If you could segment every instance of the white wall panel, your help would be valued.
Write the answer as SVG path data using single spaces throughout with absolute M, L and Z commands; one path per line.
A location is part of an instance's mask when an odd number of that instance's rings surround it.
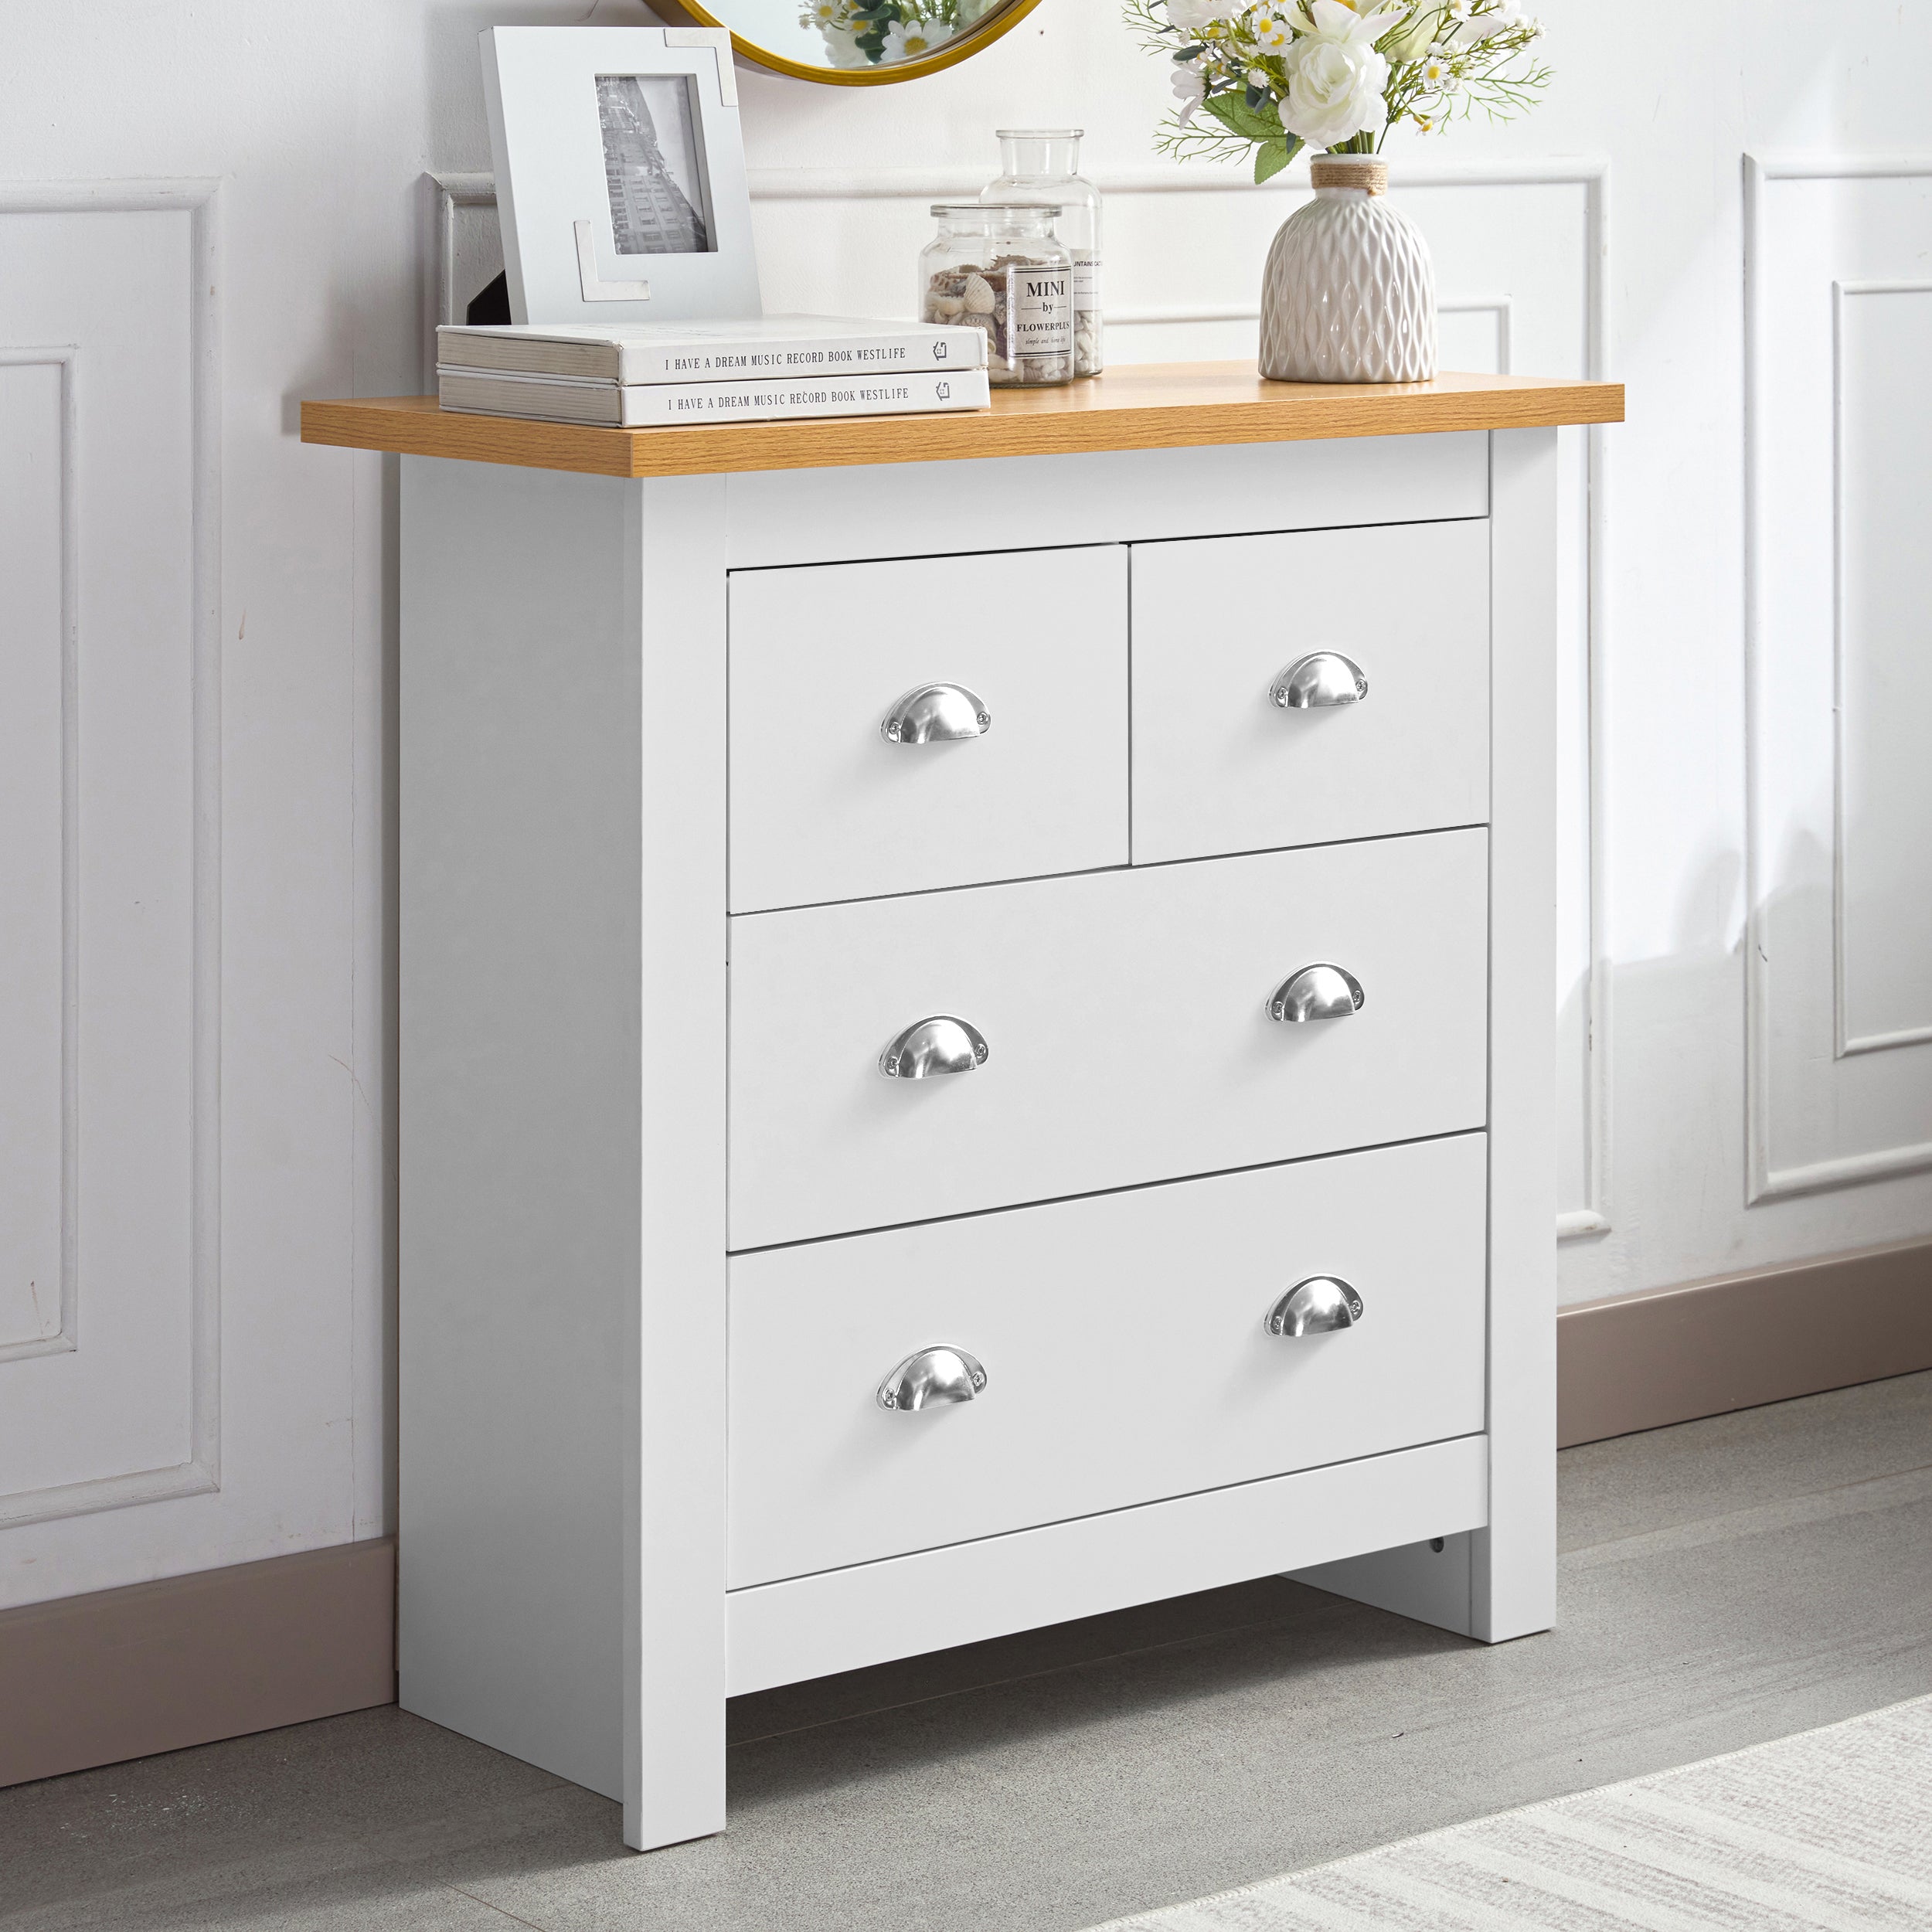
M 73 951 L 67 930 L 66 832 L 71 814 L 65 787 L 73 760 L 66 740 L 73 663 L 68 619 L 73 554 L 66 492 L 71 471 L 71 346 L 0 346 L 0 1363 L 73 1349 L 77 1311 L 66 1236 L 70 1105 L 66 1088 L 72 1039 L 65 1015 Z
M 1932 822 L 1932 757 L 1927 757 L 1927 723 L 1932 720 L 1932 588 L 1928 588 L 1925 552 L 1932 515 L 1932 281 L 1837 283 L 1834 352 L 1837 416 L 1834 515 L 1839 716 L 1838 828 L 1838 1051 L 1870 1052 L 1932 1041 L 1932 870 L 1924 841 Z
M 20 437 L 0 439 L 12 556 L 28 593 L 8 617 L 3 655 L 22 811 L 8 819 L 9 1060 L 23 1081 L 7 1121 L 9 1190 L 31 1193 L 19 1248 L 9 1243 L 15 1342 L 49 1339 L 36 1282 L 53 1288 L 61 1348 L 11 1349 L 0 1413 L 0 1524 L 57 1518 L 212 1488 L 218 1480 L 217 1272 L 209 1223 L 218 1040 L 202 975 L 217 968 L 219 883 L 206 833 L 214 822 L 212 662 L 197 604 L 197 517 L 212 498 L 202 472 L 216 454 L 197 434 L 198 344 L 206 332 L 205 190 L 46 205 L 0 195 L 0 387 Z M 39 1334 L 19 1335 L 19 1270 L 26 1264 Z M 150 304 L 128 303 L 129 283 L 153 292 Z
M 1932 253 L 1932 156 L 1920 161 L 1815 160 L 1753 164 L 1747 320 L 1752 351 L 1749 418 L 1751 821 L 1751 1180 L 1753 1198 L 1773 1199 L 1932 1165 L 1932 857 L 1924 838 L 1932 793 L 1924 750 L 1932 614 L 1921 559 L 1932 492 L 1932 384 L 1925 357 L 1932 303 L 1923 270 Z

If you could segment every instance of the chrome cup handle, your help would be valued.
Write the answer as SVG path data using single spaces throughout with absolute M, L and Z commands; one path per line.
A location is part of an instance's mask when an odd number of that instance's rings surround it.
M 927 684 L 905 692 L 897 699 L 880 724 L 881 734 L 888 743 L 906 745 L 970 739 L 983 736 L 990 730 L 991 716 L 981 698 L 967 688 L 954 683 Z
M 881 1073 L 888 1078 L 917 1080 L 940 1075 L 969 1073 L 986 1063 L 990 1051 L 985 1037 L 971 1024 L 949 1015 L 934 1015 L 915 1023 L 899 1033 L 882 1053 L 879 1064 Z
M 988 1379 L 985 1369 L 976 1358 L 962 1349 L 941 1344 L 922 1349 L 899 1364 L 879 1384 L 875 1393 L 878 1406 L 889 1411 L 913 1411 L 930 1406 L 970 1402 L 985 1389 Z
M 1270 699 L 1278 709 L 1328 708 L 1358 703 L 1367 696 L 1369 682 L 1359 665 L 1342 653 L 1325 650 L 1301 656 L 1281 672 L 1270 689 Z
M 1366 998 L 1360 982 L 1346 970 L 1327 962 L 1317 962 L 1299 969 L 1279 985 L 1270 998 L 1267 1011 L 1277 1022 L 1295 1023 L 1348 1017 L 1361 1010 Z
M 1265 1328 L 1269 1334 L 1291 1338 L 1338 1331 L 1354 1326 L 1363 1315 L 1363 1300 L 1352 1286 L 1339 1277 L 1318 1276 L 1304 1279 L 1275 1301 L 1266 1319 Z

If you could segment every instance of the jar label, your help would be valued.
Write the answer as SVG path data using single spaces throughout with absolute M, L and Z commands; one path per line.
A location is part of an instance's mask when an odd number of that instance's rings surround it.
M 1009 328 L 1012 352 L 1015 356 L 1063 355 L 1070 352 L 1072 344 L 1072 272 L 1063 267 L 1038 269 L 1015 268 L 1009 271 Z
M 1100 306 L 1101 259 L 1096 255 L 1078 260 L 1074 270 L 1073 298 L 1076 311 L 1084 311 L 1097 309 Z

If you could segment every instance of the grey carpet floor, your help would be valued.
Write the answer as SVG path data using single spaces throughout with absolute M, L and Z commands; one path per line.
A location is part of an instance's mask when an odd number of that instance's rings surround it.
M 1113 1922 L 1096 1932 L 1903 1932 L 1932 1924 L 1932 1699 L 1925 1699 L 1652 1777 L 1487 1818 L 1200 1901 Z
M 0 1924 L 9 1932 L 1069 1932 L 1349 1855 L 1447 1825 L 1656 1772 L 1845 1719 L 1932 1691 L 1932 1375 L 1921 1375 L 1573 1450 L 1560 1458 L 1563 1546 L 1556 1631 L 1492 1649 L 1276 1579 L 743 1699 L 732 1709 L 729 1834 L 641 1858 L 621 1848 L 616 1807 L 583 1791 L 390 1707 L 0 1791 Z

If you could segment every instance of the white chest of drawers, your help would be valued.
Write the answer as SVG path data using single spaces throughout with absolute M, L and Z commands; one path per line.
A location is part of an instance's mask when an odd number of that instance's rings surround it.
M 723 1828 L 726 1696 L 1252 1576 L 1290 1570 L 1491 1641 L 1546 1628 L 1553 1593 L 1552 982 L 1556 424 L 1621 415 L 1614 388 L 1454 379 L 1409 390 L 1307 391 L 1216 369 L 1132 371 L 973 419 L 624 433 L 443 417 L 418 404 L 308 405 L 308 440 L 402 451 L 400 1674 L 405 1706 L 624 1801 L 627 1842 L 655 1846 Z M 882 729 L 905 693 L 931 685 L 957 737 Z

